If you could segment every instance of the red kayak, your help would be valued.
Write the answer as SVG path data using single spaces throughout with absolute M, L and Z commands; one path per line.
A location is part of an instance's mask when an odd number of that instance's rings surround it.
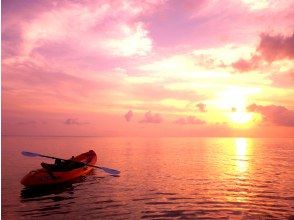
M 28 187 L 42 186 L 58 184 L 70 181 L 77 178 L 85 175 L 92 171 L 93 167 L 86 165 L 95 165 L 97 161 L 97 157 L 96 153 L 92 150 L 77 156 L 64 162 L 63 163 L 63 167 L 56 167 L 56 165 L 50 164 L 42 163 L 42 169 L 35 170 L 31 171 L 26 175 L 25 175 L 21 181 L 21 184 Z

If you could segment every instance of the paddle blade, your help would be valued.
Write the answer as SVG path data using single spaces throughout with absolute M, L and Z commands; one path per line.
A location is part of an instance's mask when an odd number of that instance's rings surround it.
M 101 167 L 99 168 L 103 170 L 103 171 L 112 175 L 116 175 L 120 174 L 120 171 L 113 169 L 105 167 Z
M 23 151 L 22 152 L 21 151 L 22 155 L 29 157 L 34 157 L 39 156 L 39 154 L 31 152 Z

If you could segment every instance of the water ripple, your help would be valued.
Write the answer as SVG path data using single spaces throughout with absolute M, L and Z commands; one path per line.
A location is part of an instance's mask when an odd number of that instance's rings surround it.
M 293 139 L 278 140 L 273 144 L 270 140 L 252 140 L 252 145 L 242 145 L 239 150 L 233 139 L 209 139 L 205 141 L 197 139 L 168 139 L 164 141 L 155 139 L 148 139 L 145 146 L 143 140 L 127 141 L 134 147 L 125 146 L 125 142 L 115 139 L 104 141 L 93 138 L 88 142 L 95 141 L 91 146 L 99 146 L 94 150 L 105 157 L 101 158 L 101 164 L 107 164 L 111 167 L 118 167 L 122 172 L 119 177 L 113 177 L 97 170 L 89 175 L 71 183 L 48 188 L 34 189 L 23 188 L 19 183 L 19 179 L 36 165 L 20 167 L 12 174 L 4 173 L 2 181 L 2 215 L 3 219 L 90 219 L 245 219 L 287 219 L 294 215 L 294 190 L 293 186 L 294 176 L 293 170 L 294 164 L 292 152 L 294 148 Z M 81 151 L 80 147 L 85 140 L 81 141 L 79 145 L 75 145 L 76 140 L 69 143 L 75 147 L 65 149 Z M 3 166 L 8 169 L 9 164 L 19 164 L 18 160 L 11 158 L 12 162 Z M 45 142 L 34 141 L 30 139 L 29 142 L 39 146 Z M 276 149 L 276 142 L 282 142 Z M 50 153 L 53 144 L 47 149 Z M 13 151 L 6 155 L 15 155 Z M 23 161 L 23 165 L 29 162 Z

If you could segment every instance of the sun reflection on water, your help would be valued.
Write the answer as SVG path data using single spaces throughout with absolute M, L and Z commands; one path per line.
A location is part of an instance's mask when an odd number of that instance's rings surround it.
M 239 173 L 243 173 L 247 171 L 248 169 L 249 164 L 248 163 L 248 156 L 249 146 L 248 139 L 244 138 L 236 138 L 235 142 L 236 152 L 236 168 Z
M 249 171 L 250 165 L 251 167 L 250 160 L 251 148 L 252 144 L 250 139 L 244 138 L 236 138 L 232 143 L 232 148 L 233 156 L 231 165 L 236 169 L 232 169 L 230 174 L 234 176 L 234 178 L 230 180 L 232 184 L 228 185 L 229 192 L 226 195 L 226 201 L 229 202 L 245 203 L 248 202 L 248 192 L 250 192 L 250 180 L 251 182 Z

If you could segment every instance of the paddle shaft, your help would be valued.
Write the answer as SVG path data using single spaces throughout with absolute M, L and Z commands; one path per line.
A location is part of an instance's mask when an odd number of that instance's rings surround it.
M 51 156 L 44 155 L 37 153 L 30 152 L 26 151 L 22 151 L 22 153 L 24 156 L 33 157 L 40 156 L 38 157 L 43 157 L 53 159 L 57 160 L 55 159 L 66 161 L 68 161 L 79 164 L 96 168 L 103 170 L 103 171 L 112 175 L 117 175 L 121 172 L 120 171 L 113 169 L 105 167 L 101 167 L 93 165 L 90 165 L 82 162 L 76 161 L 69 159 L 69 160 L 61 158 L 59 158 Z
M 92 165 L 77 161 L 65 159 L 55 157 L 43 155 L 42 154 L 38 154 L 38 156 L 52 159 L 56 159 L 66 161 L 75 162 L 73 163 L 83 164 L 90 167 L 94 167 L 100 169 L 104 169 L 98 166 Z

